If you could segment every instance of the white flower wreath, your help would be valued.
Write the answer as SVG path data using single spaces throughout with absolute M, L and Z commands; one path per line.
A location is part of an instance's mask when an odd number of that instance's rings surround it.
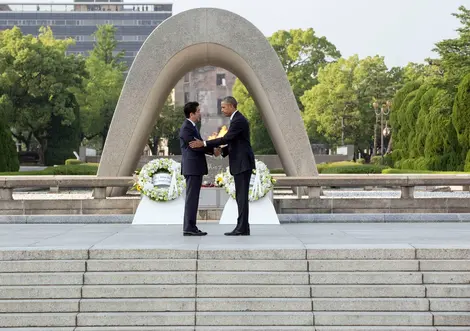
M 274 188 L 276 181 L 271 175 L 269 170 L 265 164 L 259 160 L 255 160 L 256 168 L 253 172 L 250 182 L 249 195 L 249 201 L 251 202 L 256 201 L 262 198 L 269 192 Z M 229 167 L 227 167 L 225 172 L 220 173 L 216 175 L 215 180 L 215 185 L 219 187 L 224 187 L 227 193 L 234 199 L 236 198 L 236 194 L 234 178 L 230 173 Z
M 140 171 L 134 178 L 135 183 L 133 187 L 142 194 L 155 201 L 171 201 L 181 196 L 185 187 L 185 183 L 184 176 L 181 175 L 181 164 L 169 158 L 159 158 L 151 161 L 144 165 Z M 161 185 L 161 181 L 165 181 L 167 185 L 163 186 Z M 162 173 L 167 173 L 168 175 L 161 176 Z

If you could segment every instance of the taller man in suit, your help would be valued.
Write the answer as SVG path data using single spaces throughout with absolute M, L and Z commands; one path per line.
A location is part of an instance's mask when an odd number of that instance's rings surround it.
M 238 216 L 236 228 L 232 231 L 224 234 L 231 236 L 246 235 L 250 235 L 249 218 L 249 188 L 252 171 L 255 167 L 255 159 L 250 142 L 250 132 L 248 120 L 237 109 L 237 102 L 235 98 L 228 96 L 223 99 L 221 105 L 222 111 L 225 116 L 230 117 L 230 127 L 224 137 L 206 141 L 202 141 L 198 138 L 189 144 L 191 148 L 215 148 L 222 145 L 229 145 L 222 149 L 222 153 L 223 157 L 229 156 L 229 164 L 230 172 L 234 177 L 236 192 L 236 199 L 238 207 Z
M 184 217 L 183 236 L 202 236 L 207 235 L 207 232 L 200 231 L 196 225 L 198 205 L 203 176 L 208 174 L 208 169 L 205 154 L 214 155 L 214 148 L 207 147 L 195 148 L 190 148 L 189 143 L 195 139 L 202 139 L 196 126 L 201 116 L 199 103 L 195 102 L 189 102 L 184 107 L 184 111 L 186 119 L 182 124 L 179 135 L 182 154 L 182 166 L 181 170 L 186 180 L 186 195 Z M 216 157 L 220 152 L 220 150 L 216 150 Z

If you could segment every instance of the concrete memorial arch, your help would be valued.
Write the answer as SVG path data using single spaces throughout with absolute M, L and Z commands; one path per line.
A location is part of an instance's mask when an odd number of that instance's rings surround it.
M 157 119 L 167 97 L 178 81 L 186 73 L 196 68 L 208 65 L 222 67 L 232 72 L 242 81 L 253 96 L 285 170 L 288 176 L 309 176 L 318 175 L 316 165 L 299 109 L 286 75 L 276 53 L 262 33 L 253 25 L 242 17 L 225 10 L 209 8 L 199 8 L 180 13 L 166 20 L 153 31 L 142 46 L 130 69 L 114 114 L 104 148 L 97 176 L 130 176 L 135 169 L 148 136 Z M 117 195 L 124 193 L 118 187 L 108 191 L 108 195 Z

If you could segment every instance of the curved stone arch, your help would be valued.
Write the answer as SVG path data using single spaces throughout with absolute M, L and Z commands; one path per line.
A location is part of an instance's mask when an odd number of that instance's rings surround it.
M 128 176 L 135 170 L 149 133 L 155 123 L 168 95 L 184 74 L 196 68 L 208 65 L 222 67 L 234 73 L 245 85 L 251 94 L 259 110 L 284 168 L 288 176 L 310 176 L 318 174 L 313 154 L 297 104 L 285 72 L 274 50 L 261 32 L 244 18 L 225 10 L 209 8 L 199 8 L 180 13 L 166 20 L 155 29 L 143 44 L 130 69 L 113 116 L 98 170 L 98 176 Z M 110 195 L 121 194 L 122 190 L 114 189 Z

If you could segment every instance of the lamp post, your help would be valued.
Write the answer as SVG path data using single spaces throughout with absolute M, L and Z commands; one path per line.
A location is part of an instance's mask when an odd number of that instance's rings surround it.
M 381 163 L 383 166 L 384 160 L 384 136 L 388 136 L 390 134 L 390 130 L 387 126 L 384 130 L 384 115 L 387 116 L 390 114 L 392 102 L 391 101 L 387 101 L 384 105 L 383 103 L 382 106 L 379 110 L 379 106 L 378 102 L 374 102 L 373 105 L 374 110 L 376 117 L 376 124 L 378 120 L 378 116 L 380 115 L 380 119 L 381 127 L 380 131 L 381 143 L 380 149 L 381 159 Z M 375 123 L 374 130 L 374 140 L 376 140 L 376 125 Z M 376 142 L 374 145 L 374 154 L 376 151 Z

